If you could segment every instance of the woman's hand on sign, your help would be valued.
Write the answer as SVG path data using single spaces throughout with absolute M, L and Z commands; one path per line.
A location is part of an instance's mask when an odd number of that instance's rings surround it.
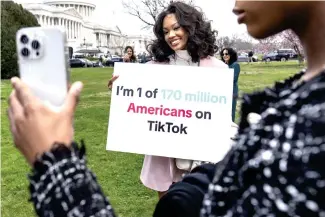
M 83 86 L 81 82 L 77 82 L 71 85 L 65 101 L 61 108 L 58 110 L 54 110 L 43 102 L 33 94 L 29 87 L 25 84 L 17 77 L 11 79 L 13 90 L 9 98 L 9 107 L 8 114 L 10 123 L 10 127 L 15 145 L 24 156 L 30 165 L 33 165 L 37 155 L 41 155 L 51 149 L 54 143 L 62 143 L 69 146 L 73 140 L 73 122 L 75 110 L 77 106 L 79 96 Z
M 111 91 L 113 83 L 119 76 L 117 75 L 115 76 L 114 76 L 109 80 L 108 85 L 108 87 Z

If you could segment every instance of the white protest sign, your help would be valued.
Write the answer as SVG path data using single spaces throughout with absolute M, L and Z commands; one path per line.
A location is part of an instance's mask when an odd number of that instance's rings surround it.
M 113 84 L 110 110 L 107 143 L 106 150 L 187 159 L 217 162 L 222 159 L 230 147 L 231 117 L 233 82 L 233 70 L 226 68 L 181 66 L 149 64 L 116 63 L 113 74 L 120 76 Z

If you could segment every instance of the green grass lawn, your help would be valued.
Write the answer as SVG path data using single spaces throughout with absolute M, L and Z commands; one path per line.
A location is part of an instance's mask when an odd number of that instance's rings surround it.
M 82 96 L 76 115 L 76 120 L 75 124 L 77 140 L 84 139 L 87 147 L 88 165 L 97 175 L 99 182 L 110 199 L 117 213 L 122 217 L 150 217 L 157 201 L 157 197 L 156 193 L 145 188 L 140 182 L 139 177 L 142 164 L 143 156 L 139 155 L 131 154 L 108 152 L 105 150 L 110 99 L 110 94 L 107 90 L 107 80 L 111 77 L 112 69 L 108 68 L 88 68 L 84 69 L 72 69 L 72 81 L 81 80 L 85 85 Z M 6 116 L 7 102 L 11 89 L 8 81 L 4 80 L 1 84 L 1 149 L 1 211 L 3 217 L 15 216 L 16 217 L 25 217 L 35 216 L 33 208 L 29 202 L 28 183 L 26 176 L 28 168 L 25 162 L 13 145 L 9 131 L 8 121 Z M 301 69 L 295 62 L 290 62 L 286 63 L 255 63 L 249 65 L 245 63 L 241 65 L 241 73 L 239 83 L 239 89 L 244 92 L 249 92 L 269 86 L 276 81 L 281 80 L 297 72 Z

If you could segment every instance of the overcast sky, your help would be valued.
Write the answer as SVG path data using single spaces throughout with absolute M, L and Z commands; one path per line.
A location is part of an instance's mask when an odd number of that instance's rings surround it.
M 218 30 L 220 35 L 226 36 L 230 36 L 233 34 L 238 34 L 244 37 L 247 36 L 246 30 L 245 26 L 237 24 L 237 20 L 236 16 L 232 13 L 232 9 L 234 5 L 235 0 L 196 0 L 196 5 L 200 7 L 206 15 L 208 19 L 213 20 L 214 28 Z M 121 0 L 93 0 L 92 2 L 96 4 L 96 11 L 94 17 L 95 21 L 102 25 L 111 26 L 118 25 L 123 32 L 127 34 L 140 34 L 144 32 L 141 30 L 142 24 L 138 19 L 126 13 L 126 9 L 122 8 Z M 14 0 L 15 2 L 22 3 L 42 3 L 42 0 Z

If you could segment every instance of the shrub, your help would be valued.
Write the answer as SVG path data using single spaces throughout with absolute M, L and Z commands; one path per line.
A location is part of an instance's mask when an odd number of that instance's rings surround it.
M 18 69 L 16 49 L 16 43 L 15 41 L 16 33 L 20 28 L 27 27 L 39 26 L 37 20 L 32 13 L 24 9 L 21 5 L 17 4 L 12 1 L 1 1 L 1 79 L 9 79 L 14 76 L 18 76 Z

